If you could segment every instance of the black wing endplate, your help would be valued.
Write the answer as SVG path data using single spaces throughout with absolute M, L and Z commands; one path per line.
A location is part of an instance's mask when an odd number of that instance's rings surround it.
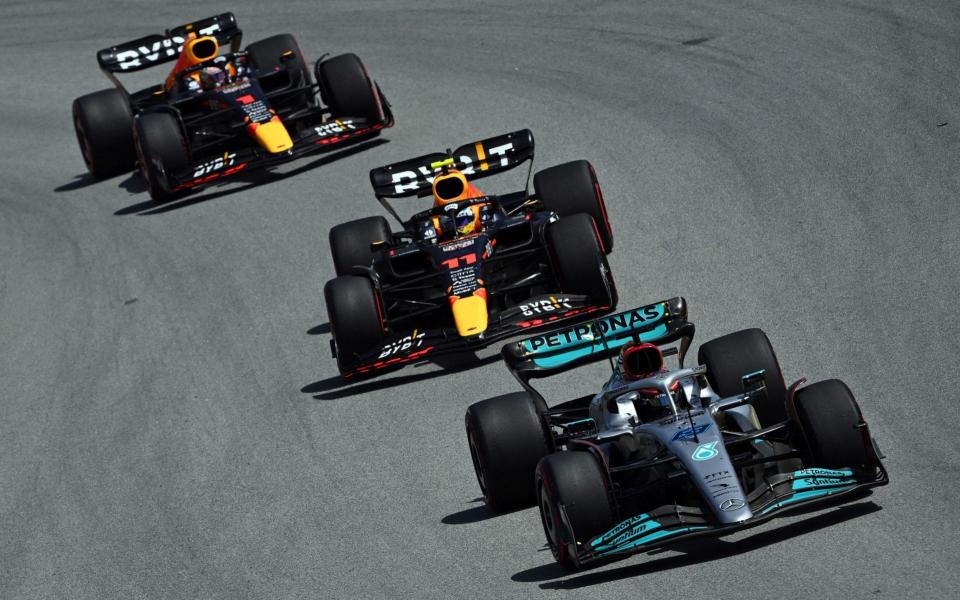
M 175 60 L 179 55 L 183 44 L 191 33 L 201 36 L 208 35 L 216 37 L 220 45 L 239 43 L 241 32 L 232 13 L 228 12 L 172 28 L 165 34 L 153 34 L 101 50 L 96 54 L 100 68 L 109 73 L 120 73 L 137 71 Z
M 445 167 L 456 168 L 472 179 L 483 177 L 511 169 L 534 157 L 534 136 L 528 128 L 511 133 L 482 140 L 461 146 L 451 153 L 433 153 L 371 170 L 369 175 L 377 197 L 403 197 L 419 195 L 430 190 L 435 175 Z

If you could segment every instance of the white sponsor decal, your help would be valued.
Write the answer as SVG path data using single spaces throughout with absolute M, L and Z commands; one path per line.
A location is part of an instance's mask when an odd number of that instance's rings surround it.
M 212 160 L 197 166 L 195 169 L 193 176 L 195 178 L 200 177 L 229 166 L 233 165 L 237 155 L 234 153 L 224 153 L 224 155 Z
M 525 304 L 521 304 L 520 308 L 524 316 L 531 316 L 549 313 L 563 309 L 572 309 L 573 307 L 569 302 L 570 299 L 565 297 L 558 297 L 547 300 L 540 300 Z
M 116 59 L 121 70 L 126 70 L 137 67 L 143 66 L 142 60 L 151 63 L 160 60 L 162 54 L 164 59 L 176 56 L 181 52 L 182 46 L 186 39 L 180 36 L 174 36 L 155 42 L 150 46 L 140 46 L 135 49 L 121 51 L 117 55 Z M 221 29 L 219 24 L 214 24 L 197 32 L 198 36 L 212 35 Z
M 378 359 L 386 358 L 393 355 L 422 345 L 425 333 L 415 331 L 413 333 L 402 338 L 383 347 Z
M 314 128 L 318 136 L 323 137 L 345 133 L 346 131 L 356 129 L 353 123 L 353 120 L 345 119 L 347 120 L 337 120 L 326 123 L 323 124 Z
M 407 191 L 416 191 L 419 187 L 418 178 L 422 177 L 427 182 L 432 184 L 436 173 L 441 172 L 442 167 L 432 170 L 427 166 L 419 166 L 415 172 L 414 170 L 395 172 L 392 177 L 395 193 L 401 194 Z M 493 162 L 495 157 L 499 156 L 500 166 L 505 167 L 510 163 L 506 155 L 508 151 L 514 148 L 513 142 L 486 149 L 485 148 L 486 158 L 483 162 L 489 163 Z M 467 176 L 476 174 L 476 167 L 472 164 L 473 160 L 470 156 L 459 156 L 459 162 L 467 166 L 460 171 Z

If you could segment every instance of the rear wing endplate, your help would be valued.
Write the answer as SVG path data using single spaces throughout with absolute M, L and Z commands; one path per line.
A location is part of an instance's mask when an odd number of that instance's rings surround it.
M 676 297 L 668 300 L 636 308 L 565 328 L 548 332 L 503 346 L 501 353 L 509 369 L 526 388 L 529 379 L 547 377 L 587 364 L 611 358 L 629 341 L 648 342 L 663 346 L 680 340 L 679 357 L 681 364 L 695 333 L 695 325 L 687 320 L 687 305 L 684 298 Z
M 101 50 L 97 54 L 97 59 L 101 69 L 109 76 L 118 73 L 132 72 L 145 69 L 177 59 L 184 43 L 192 33 L 198 36 L 215 36 L 220 46 L 231 45 L 231 51 L 238 51 L 242 34 L 232 13 L 228 12 L 172 28 L 164 34 L 153 34 Z
M 518 131 L 466 144 L 449 153 L 433 153 L 370 170 L 370 180 L 378 198 L 398 198 L 425 194 L 431 189 L 434 176 L 446 168 L 459 170 L 472 179 L 488 176 L 511 169 L 534 157 L 534 140 L 532 132 L 528 129 Z

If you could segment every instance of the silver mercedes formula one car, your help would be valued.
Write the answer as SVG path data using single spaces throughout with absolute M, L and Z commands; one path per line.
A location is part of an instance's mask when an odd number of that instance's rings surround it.
M 476 474 L 487 504 L 498 511 L 538 504 L 546 539 L 558 563 L 572 570 L 594 562 L 641 552 L 694 536 L 723 534 L 760 523 L 789 510 L 857 493 L 889 482 L 878 450 L 849 387 L 835 379 L 804 386 L 803 378 L 787 388 L 770 342 L 760 329 L 742 330 L 705 343 L 698 352 L 698 367 L 682 366 L 694 333 L 683 298 L 674 298 L 503 346 L 504 360 L 525 390 L 470 405 L 466 415 L 466 432 Z M 613 373 L 598 392 L 549 406 L 529 380 L 552 375 L 592 362 L 609 359 Z M 678 369 L 664 367 L 664 356 L 676 356 Z

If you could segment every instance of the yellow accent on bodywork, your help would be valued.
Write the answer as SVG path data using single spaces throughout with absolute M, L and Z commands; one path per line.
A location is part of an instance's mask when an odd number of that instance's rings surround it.
M 481 171 L 485 171 L 489 169 L 489 166 L 485 159 L 486 159 L 485 152 L 483 146 L 480 142 L 475 143 L 475 148 L 480 164 Z
M 453 158 L 446 158 L 446 159 L 439 161 L 434 162 L 430 164 L 430 168 L 434 170 L 440 169 L 445 166 L 451 165 L 455 162 Z
M 458 334 L 462 337 L 478 335 L 486 330 L 488 325 L 488 316 L 487 307 L 485 299 L 477 295 L 457 299 L 452 305 L 452 311 Z
M 278 153 L 286 151 L 293 147 L 293 143 L 291 138 L 283 123 L 278 120 L 272 120 L 268 122 L 259 124 L 253 132 L 254 137 L 261 146 L 270 153 Z

